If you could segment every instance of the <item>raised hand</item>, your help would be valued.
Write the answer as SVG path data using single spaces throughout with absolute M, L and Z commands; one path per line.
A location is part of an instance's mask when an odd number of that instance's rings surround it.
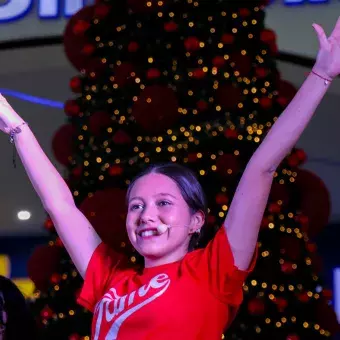
M 316 32 L 319 42 L 319 50 L 315 64 L 313 70 L 323 77 L 331 80 L 332 79 L 340 74 L 340 16 L 330 36 L 327 38 L 326 34 L 321 26 L 317 24 L 313 24 L 313 27 Z
M 15 111 L 3 96 L 0 93 L 0 130 L 6 133 L 7 134 L 9 134 L 11 130 L 12 129 L 18 126 L 23 123 L 23 120 Z

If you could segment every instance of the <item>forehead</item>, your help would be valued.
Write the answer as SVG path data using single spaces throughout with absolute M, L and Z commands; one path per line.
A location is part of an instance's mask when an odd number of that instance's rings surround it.
M 168 193 L 175 196 L 181 196 L 181 193 L 175 181 L 168 177 L 164 175 L 155 173 L 151 173 L 140 178 L 136 181 L 132 189 L 130 194 L 130 198 L 133 198 L 135 196 L 155 196 L 161 193 Z

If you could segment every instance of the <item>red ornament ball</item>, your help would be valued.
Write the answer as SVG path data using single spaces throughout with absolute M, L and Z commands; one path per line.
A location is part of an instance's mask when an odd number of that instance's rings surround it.
M 239 11 L 239 13 L 242 18 L 246 18 L 246 17 L 250 16 L 251 12 L 248 8 L 241 8 Z
M 223 34 L 221 38 L 222 43 L 227 44 L 233 44 L 235 40 L 235 36 L 233 34 L 225 33 L 227 34 Z
M 279 98 L 284 98 L 287 103 L 289 103 L 295 96 L 297 92 L 297 89 L 290 83 L 286 81 L 281 79 L 278 84 L 278 90 Z
M 90 43 L 86 43 L 88 44 L 85 44 L 81 51 L 81 53 L 87 56 L 91 56 L 94 52 L 96 50 L 96 46 Z
M 156 68 L 152 68 L 147 71 L 147 78 L 150 79 L 156 79 L 160 77 L 161 76 L 161 72 L 157 69 Z
M 54 314 L 52 309 L 47 305 L 41 310 L 40 314 L 41 318 L 46 319 L 50 319 L 53 315 Z
M 128 51 L 131 52 L 137 52 L 139 48 L 139 44 L 137 42 L 133 41 L 129 43 L 128 46 Z
M 286 299 L 281 297 L 277 297 L 276 299 L 275 297 L 274 303 L 276 304 L 279 311 L 282 312 L 285 310 L 288 305 L 288 303 Z
M 248 302 L 248 310 L 250 314 L 255 315 L 263 315 L 265 311 L 265 306 L 264 302 L 260 299 L 258 298 L 254 298 Z
M 273 103 L 273 100 L 270 98 L 266 97 L 262 97 L 259 102 L 261 107 L 266 110 L 271 108 Z
M 52 142 L 52 149 L 55 157 L 58 162 L 66 166 L 70 165 L 70 161 L 73 154 L 73 144 L 75 136 L 75 130 L 74 125 L 68 124 L 60 127 L 57 131 L 53 137 Z
M 165 31 L 169 32 L 173 32 L 177 31 L 178 27 L 178 24 L 173 21 L 172 21 L 165 23 L 164 26 Z
M 79 11 L 71 17 L 67 24 L 64 34 L 63 38 L 64 48 L 66 55 L 70 61 L 79 71 L 83 70 L 96 69 L 101 67 L 100 59 L 95 58 L 90 58 L 89 55 L 83 53 L 82 51 L 85 45 L 89 43 L 89 37 L 83 33 L 90 27 L 92 20 L 94 16 L 95 6 L 92 6 L 86 6 Z
M 289 104 L 289 100 L 286 98 L 282 96 L 278 96 L 277 99 L 277 103 L 283 108 L 284 108 Z
M 255 72 L 256 72 L 256 76 L 259 78 L 264 78 L 268 75 L 269 71 L 266 68 L 262 67 L 256 67 Z
M 93 135 L 97 136 L 98 135 L 103 131 L 103 129 L 107 128 L 111 125 L 112 121 L 110 115 L 106 112 L 102 111 L 98 111 L 91 115 L 89 119 L 89 128 Z
M 288 261 L 284 262 L 281 266 L 281 271 L 286 274 L 291 274 L 293 273 L 295 269 L 293 267 L 293 263 L 292 263 Z
M 54 224 L 52 220 L 50 219 L 52 218 L 47 218 L 44 223 L 45 230 L 46 228 L 48 231 L 52 231 L 54 228 Z
M 61 251 L 60 247 L 54 246 L 45 245 L 41 246 L 38 246 L 33 252 L 31 256 L 28 261 L 27 266 L 28 275 L 35 285 L 39 290 L 44 291 L 49 287 L 50 281 L 51 276 L 58 270 L 61 258 Z
M 264 216 L 261 222 L 261 228 L 262 230 L 267 229 L 270 222 L 269 218 L 265 216 Z
M 70 80 L 70 89 L 75 93 L 81 93 L 82 89 L 82 81 L 77 75 Z
M 64 247 L 64 246 L 60 238 L 58 236 L 55 241 L 55 246 L 60 248 Z
M 300 224 L 300 227 L 301 231 L 306 232 L 308 231 L 309 222 L 309 218 L 305 215 L 304 214 L 300 214 L 295 217 L 295 221 Z
M 195 79 L 203 79 L 206 75 L 206 73 L 202 70 L 204 69 L 197 68 L 199 69 L 195 69 L 192 73 L 192 77 Z
M 197 37 L 191 36 L 193 37 L 188 37 L 188 38 L 184 40 L 184 45 L 187 51 L 191 52 L 196 51 L 200 49 L 200 41 Z
M 271 213 L 279 213 L 281 210 L 281 205 L 277 203 L 270 203 L 268 206 L 268 211 Z
M 74 25 L 72 29 L 73 33 L 76 35 L 82 35 L 89 29 L 91 25 L 88 21 L 82 20 L 78 20 Z
M 51 283 L 56 284 L 58 284 L 60 282 L 62 278 L 60 274 L 59 273 L 56 273 L 52 274 L 52 275 L 50 279 Z
M 132 141 L 131 137 L 124 131 L 122 130 L 118 130 L 114 135 L 112 139 L 115 144 L 122 145 L 130 144 Z
M 204 100 L 199 100 L 196 105 L 197 109 L 202 112 L 202 111 L 206 111 L 209 107 L 209 104 Z
M 79 334 L 75 333 L 71 334 L 68 338 L 68 340 L 81 340 L 81 336 Z
M 220 194 L 217 194 L 215 199 L 217 204 L 220 205 L 225 205 L 229 203 L 229 199 L 227 195 L 223 193 L 218 193 Z
M 64 105 L 64 112 L 65 112 L 67 116 L 77 116 L 80 112 L 80 107 L 76 100 L 67 100 Z
M 122 174 L 123 172 L 123 168 L 121 166 L 117 165 L 114 165 L 109 168 L 109 172 L 110 176 L 118 176 Z
M 225 65 L 226 61 L 223 56 L 217 56 L 213 58 L 212 63 L 215 67 L 221 67 Z
M 298 335 L 294 334 L 291 334 L 287 336 L 286 339 L 287 340 L 300 340 L 300 337 Z
M 299 294 L 298 293 L 298 298 L 300 302 L 305 303 L 307 303 L 310 299 L 310 297 L 309 297 L 307 292 L 303 292 Z
M 110 12 L 111 8 L 108 4 L 100 3 L 96 5 L 94 9 L 94 16 L 99 19 L 102 19 L 106 17 Z
M 295 152 L 295 154 L 300 161 L 300 165 L 301 164 L 305 163 L 307 159 L 307 155 L 305 151 L 301 149 L 296 149 Z
M 197 161 L 198 157 L 197 158 L 197 153 L 189 153 L 188 156 L 188 161 L 189 163 L 193 163 Z
M 261 40 L 266 43 L 270 44 L 276 41 L 276 35 L 274 31 L 270 29 L 264 29 L 261 31 L 260 38 Z
M 73 170 L 72 168 L 72 173 L 71 171 L 73 177 L 76 178 L 82 177 L 81 176 L 83 172 L 83 168 L 82 166 L 79 166 L 75 167 Z
M 216 217 L 212 215 L 208 215 L 207 220 L 208 225 L 210 226 L 215 224 L 216 222 Z
M 237 139 L 238 137 L 238 133 L 236 129 L 226 129 L 224 133 L 225 137 L 231 139 Z
M 328 224 L 331 208 L 330 195 L 328 189 L 323 181 L 317 176 L 308 170 L 302 169 L 297 169 L 298 174 L 295 181 L 296 189 L 298 190 L 300 199 L 299 204 L 299 209 L 304 215 L 308 217 L 308 237 L 313 238 Z

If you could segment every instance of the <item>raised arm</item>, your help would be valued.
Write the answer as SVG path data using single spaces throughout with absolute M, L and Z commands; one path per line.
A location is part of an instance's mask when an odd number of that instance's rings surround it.
M 14 134 L 14 140 L 17 150 L 31 182 L 41 201 L 44 207 L 49 214 L 55 225 L 58 234 L 65 246 L 80 274 L 84 277 L 88 263 L 95 249 L 101 241 L 99 237 L 89 222 L 76 207 L 71 193 L 65 182 L 43 151 L 29 127 L 7 102 L 5 98 L 0 95 L 0 129 L 5 133 L 10 134 L 11 130 L 18 127 L 22 132 Z
M 304 83 L 294 98 L 273 126 L 268 134 L 249 162 L 239 184 L 224 224 L 234 256 L 236 266 L 243 270 L 247 269 L 252 258 L 258 237 L 259 228 L 267 202 L 275 170 L 287 154 L 294 146 L 309 122 L 328 88 L 331 80 L 340 73 L 340 18 L 330 37 L 327 38 L 322 28 L 317 25 L 313 25 L 320 41 L 320 49 L 313 70 Z

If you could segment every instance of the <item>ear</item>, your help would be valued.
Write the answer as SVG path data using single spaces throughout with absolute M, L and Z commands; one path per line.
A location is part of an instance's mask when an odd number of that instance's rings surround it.
M 189 230 L 189 234 L 192 234 L 199 231 L 202 227 L 204 224 L 205 220 L 205 216 L 204 212 L 200 210 L 201 211 L 199 211 L 192 215 L 191 220 L 191 222 Z

